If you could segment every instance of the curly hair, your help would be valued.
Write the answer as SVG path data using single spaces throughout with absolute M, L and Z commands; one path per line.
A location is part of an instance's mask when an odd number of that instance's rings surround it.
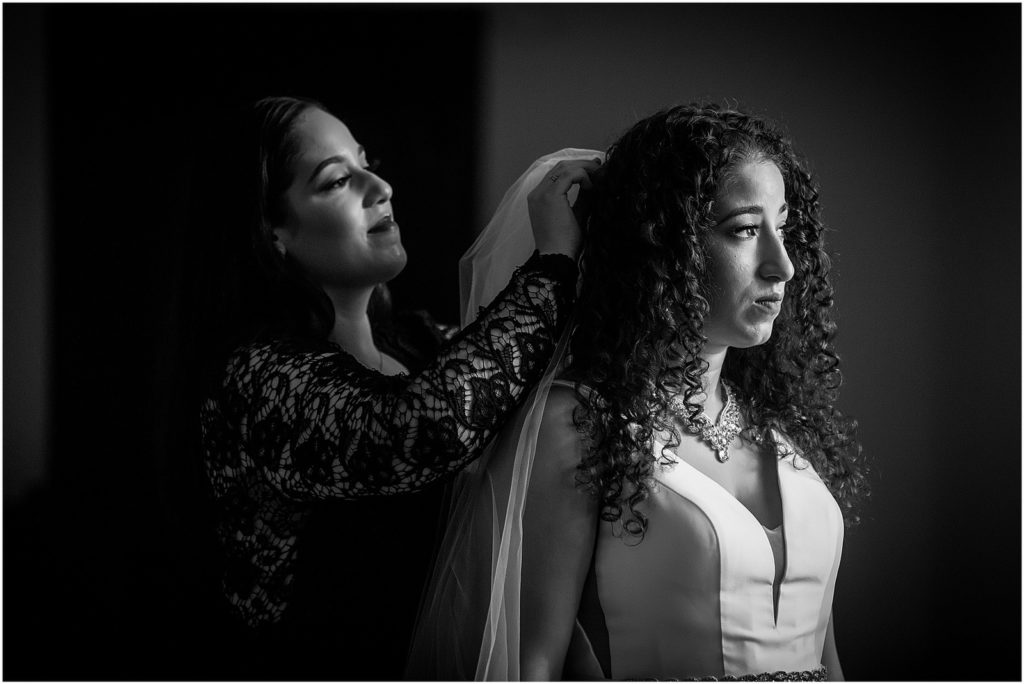
M 742 438 L 770 446 L 776 458 L 785 455 L 770 435 L 773 428 L 785 435 L 816 470 L 840 504 L 849 525 L 857 521 L 856 504 L 868 491 L 855 422 L 834 407 L 842 377 L 834 348 L 833 289 L 829 281 L 830 260 L 823 248 L 824 233 L 816 185 L 786 138 L 773 125 L 753 116 L 714 105 L 687 105 L 664 110 L 636 123 L 610 148 L 590 200 L 585 251 L 581 263 L 581 287 L 568 369 L 579 403 L 573 418 L 589 447 L 577 470 L 577 483 L 599 497 L 601 519 L 620 523 L 625 534 L 642 539 L 648 523 L 638 504 L 647 498 L 656 462 L 670 462 L 668 455 L 654 455 L 655 432 L 673 434 L 666 449 L 678 446 L 680 439 L 669 409 L 673 397 L 681 395 L 691 419 L 700 413 L 701 378 L 709 366 L 699 355 L 705 343 L 702 326 L 709 311 L 710 259 L 706 240 L 714 224 L 714 199 L 734 170 L 747 161 L 773 161 L 783 176 L 789 213 L 784 241 L 795 270 L 769 342 L 748 349 L 730 348 L 721 375 L 740 389 L 749 421 Z

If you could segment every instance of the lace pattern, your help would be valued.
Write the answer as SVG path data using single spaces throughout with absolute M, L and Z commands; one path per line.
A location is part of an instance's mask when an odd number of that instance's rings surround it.
M 575 266 L 568 257 L 534 255 L 472 325 L 453 337 L 434 362 L 418 375 L 387 377 L 366 368 L 334 344 L 275 341 L 242 346 L 230 356 L 221 386 L 202 404 L 201 416 L 206 474 L 211 483 L 220 515 L 218 530 L 226 555 L 224 590 L 229 601 L 251 627 L 279 620 L 287 604 L 298 537 L 315 501 L 396 494 L 418 490 L 474 459 L 514 406 L 544 371 L 575 291 Z

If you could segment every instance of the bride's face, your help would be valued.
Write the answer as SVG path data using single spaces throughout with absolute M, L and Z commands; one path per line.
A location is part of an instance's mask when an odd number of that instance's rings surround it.
M 708 340 L 704 350 L 715 351 L 730 347 L 744 348 L 762 344 L 770 338 L 774 322 L 780 311 L 786 284 L 795 274 L 783 241 L 784 228 L 788 214 L 783 177 L 776 165 L 767 161 L 750 161 L 735 169 L 716 197 L 715 206 L 716 224 L 707 240 L 711 266 L 711 307 L 704 323 L 704 333 Z

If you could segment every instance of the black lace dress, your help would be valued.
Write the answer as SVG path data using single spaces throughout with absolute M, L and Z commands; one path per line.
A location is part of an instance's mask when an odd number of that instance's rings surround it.
M 429 486 L 473 460 L 545 369 L 575 293 L 576 265 L 567 257 L 533 255 L 476 321 L 444 344 L 435 358 L 412 375 L 384 376 L 359 364 L 353 357 L 329 342 L 272 341 L 240 347 L 229 358 L 222 381 L 202 405 L 201 416 L 205 462 L 219 517 L 217 530 L 225 556 L 223 591 L 234 615 L 247 625 L 249 651 L 239 653 L 238 675 L 250 678 L 313 679 L 396 679 L 400 676 L 436 530 L 442 488 Z M 409 365 L 413 359 L 397 337 L 382 345 Z

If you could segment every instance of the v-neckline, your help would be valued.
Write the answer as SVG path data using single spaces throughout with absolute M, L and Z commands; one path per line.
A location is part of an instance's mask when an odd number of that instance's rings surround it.
M 729 499 L 738 506 L 763 530 L 785 528 L 785 496 L 783 491 L 780 459 L 775 458 L 775 477 L 780 499 L 780 512 L 781 520 L 777 526 L 769 528 L 757 518 L 747 505 L 721 484 L 699 469 L 691 464 L 681 457 L 673 450 L 669 450 L 675 459 L 677 464 L 681 463 L 716 487 Z M 660 446 L 664 447 L 665 443 L 657 440 Z
M 676 454 L 674 450 L 670 450 L 676 461 L 675 465 L 681 464 L 708 482 L 722 494 L 726 500 L 730 500 L 734 506 L 738 507 L 758 529 L 761 537 L 764 541 L 772 558 L 772 607 L 773 627 L 778 627 L 782 588 L 789 570 L 788 543 L 785 523 L 786 519 L 786 498 L 782 481 L 782 466 L 780 457 L 775 459 L 775 476 L 780 498 L 781 520 L 779 524 L 775 529 L 781 531 L 783 559 L 782 564 L 782 571 L 778 583 L 778 604 L 776 600 L 775 569 L 775 551 L 769 538 L 769 528 L 762 523 L 746 505 L 721 484 Z M 663 485 L 675 492 L 674 488 L 668 483 L 661 482 Z M 661 441 L 656 438 L 656 446 Z M 664 447 L 665 443 L 661 442 L 660 446 Z

